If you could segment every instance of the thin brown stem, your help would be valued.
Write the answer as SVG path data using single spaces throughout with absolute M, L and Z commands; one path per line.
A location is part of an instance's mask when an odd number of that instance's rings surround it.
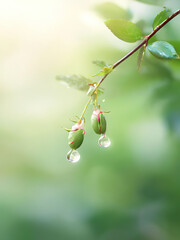
M 145 36 L 145 39 L 137 46 L 131 51 L 122 58 L 113 64 L 113 69 L 114 69 L 138 50 L 144 45 L 146 47 L 149 40 L 151 38 L 162 28 L 170 21 L 178 15 L 180 14 L 180 9 L 179 9 L 159 25 L 155 28 L 153 32 L 147 36 Z M 111 72 L 106 74 L 100 79 L 100 80 L 97 84 L 89 99 L 87 105 L 86 103 L 85 109 L 84 109 L 82 114 L 80 120 L 82 119 L 85 112 L 88 106 L 93 95 L 104 80 Z
M 148 42 L 150 38 L 151 38 L 163 27 L 170 21 L 179 14 L 180 14 L 180 9 L 179 9 L 159 25 L 156 28 L 152 33 L 145 37 L 145 39 L 136 47 L 126 55 L 115 63 L 113 65 L 113 69 L 115 69 L 118 65 L 124 61 L 138 50 L 142 46 Z M 99 81 L 100 83 L 99 85 L 103 82 L 105 78 L 103 80 L 103 78 Z

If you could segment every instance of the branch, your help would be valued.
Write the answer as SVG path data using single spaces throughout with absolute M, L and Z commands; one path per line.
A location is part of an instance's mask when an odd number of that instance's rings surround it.
M 147 46 L 149 39 L 151 38 L 162 28 L 170 21 L 178 15 L 180 14 L 180 9 L 179 9 L 159 25 L 158 25 L 152 33 L 147 36 L 145 36 L 145 39 L 136 47 L 126 55 L 115 63 L 113 65 L 113 69 L 114 69 L 118 66 L 124 61 L 128 58 L 144 45 Z M 89 104 L 93 95 L 104 80 L 111 72 L 106 74 L 105 74 L 100 80 L 96 86 L 89 99 L 87 104 L 86 105 L 80 118 L 79 122 L 81 122 L 82 119 Z

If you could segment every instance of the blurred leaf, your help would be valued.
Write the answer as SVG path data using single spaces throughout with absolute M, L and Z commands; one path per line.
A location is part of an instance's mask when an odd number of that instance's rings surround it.
M 164 0 L 137 0 L 135 1 L 141 2 L 147 4 L 154 5 L 163 6 L 164 2 Z
M 97 95 L 103 94 L 104 93 L 104 89 L 100 87 L 98 87 L 97 91 Z
M 64 130 L 68 132 L 71 132 L 72 130 L 73 129 L 69 129 L 64 127 Z M 72 122 L 76 123 L 73 121 L 72 121 Z
M 108 74 L 113 71 L 113 66 L 109 66 L 111 67 L 105 67 L 98 73 L 92 76 L 92 77 L 105 75 Z
M 157 41 L 153 43 L 149 45 L 148 44 L 148 49 L 151 53 L 153 55 L 158 58 L 165 59 L 178 59 L 179 57 L 176 51 L 172 45 L 167 42 L 163 41 Z
M 110 29 L 115 36 L 124 41 L 129 42 L 136 42 L 136 41 L 141 39 L 142 38 L 142 34 L 141 30 L 137 25 L 132 22 L 120 19 L 116 20 L 112 19 L 105 21 L 106 26 Z
M 144 44 L 140 49 L 138 54 L 137 63 L 138 70 L 140 71 L 141 69 L 142 64 L 144 56 L 145 50 Z
M 109 19 L 111 18 L 116 19 L 120 19 L 118 18 L 128 20 L 131 18 L 131 15 L 128 10 L 126 10 L 117 5 L 117 4 L 109 2 L 104 2 L 106 3 L 102 3 L 95 6 L 95 10 L 99 15 L 105 19 Z
M 92 63 L 102 68 L 107 67 L 110 65 L 104 62 L 105 61 L 94 60 Z
M 170 14 L 170 10 L 169 9 L 165 9 L 159 13 L 155 18 L 153 22 L 153 30 L 165 20 L 168 18 Z
M 60 82 L 64 84 L 68 87 L 76 89 L 83 91 L 88 91 L 89 87 L 89 84 L 93 84 L 92 80 L 88 79 L 83 76 L 79 75 L 59 75 L 55 78 L 60 81 L 62 81 Z

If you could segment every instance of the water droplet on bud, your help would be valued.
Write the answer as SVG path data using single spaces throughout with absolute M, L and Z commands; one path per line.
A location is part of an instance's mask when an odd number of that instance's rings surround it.
M 99 146 L 105 148 L 109 147 L 111 144 L 111 142 L 109 138 L 104 135 L 103 135 L 99 138 L 98 142 Z
M 70 150 L 67 154 L 67 160 L 72 163 L 75 163 L 79 161 L 80 159 L 80 155 L 78 151 L 71 149 L 73 150 Z

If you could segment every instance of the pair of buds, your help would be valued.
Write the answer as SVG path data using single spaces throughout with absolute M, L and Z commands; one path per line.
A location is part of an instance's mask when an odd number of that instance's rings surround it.
M 68 143 L 71 149 L 68 154 L 67 157 L 67 159 L 71 162 L 75 162 L 79 161 L 80 157 L 79 153 L 75 150 L 78 149 L 80 147 L 84 139 L 84 136 L 85 132 L 83 128 L 83 122 L 81 121 L 80 123 L 76 123 L 72 128 L 69 133 L 68 138 Z M 104 115 L 103 112 L 98 109 L 94 109 L 94 110 L 91 117 L 91 124 L 93 129 L 96 134 L 102 135 L 99 139 L 98 144 L 99 142 L 99 146 L 104 147 L 109 147 L 111 143 L 109 139 L 105 136 L 106 128 L 106 120 Z

